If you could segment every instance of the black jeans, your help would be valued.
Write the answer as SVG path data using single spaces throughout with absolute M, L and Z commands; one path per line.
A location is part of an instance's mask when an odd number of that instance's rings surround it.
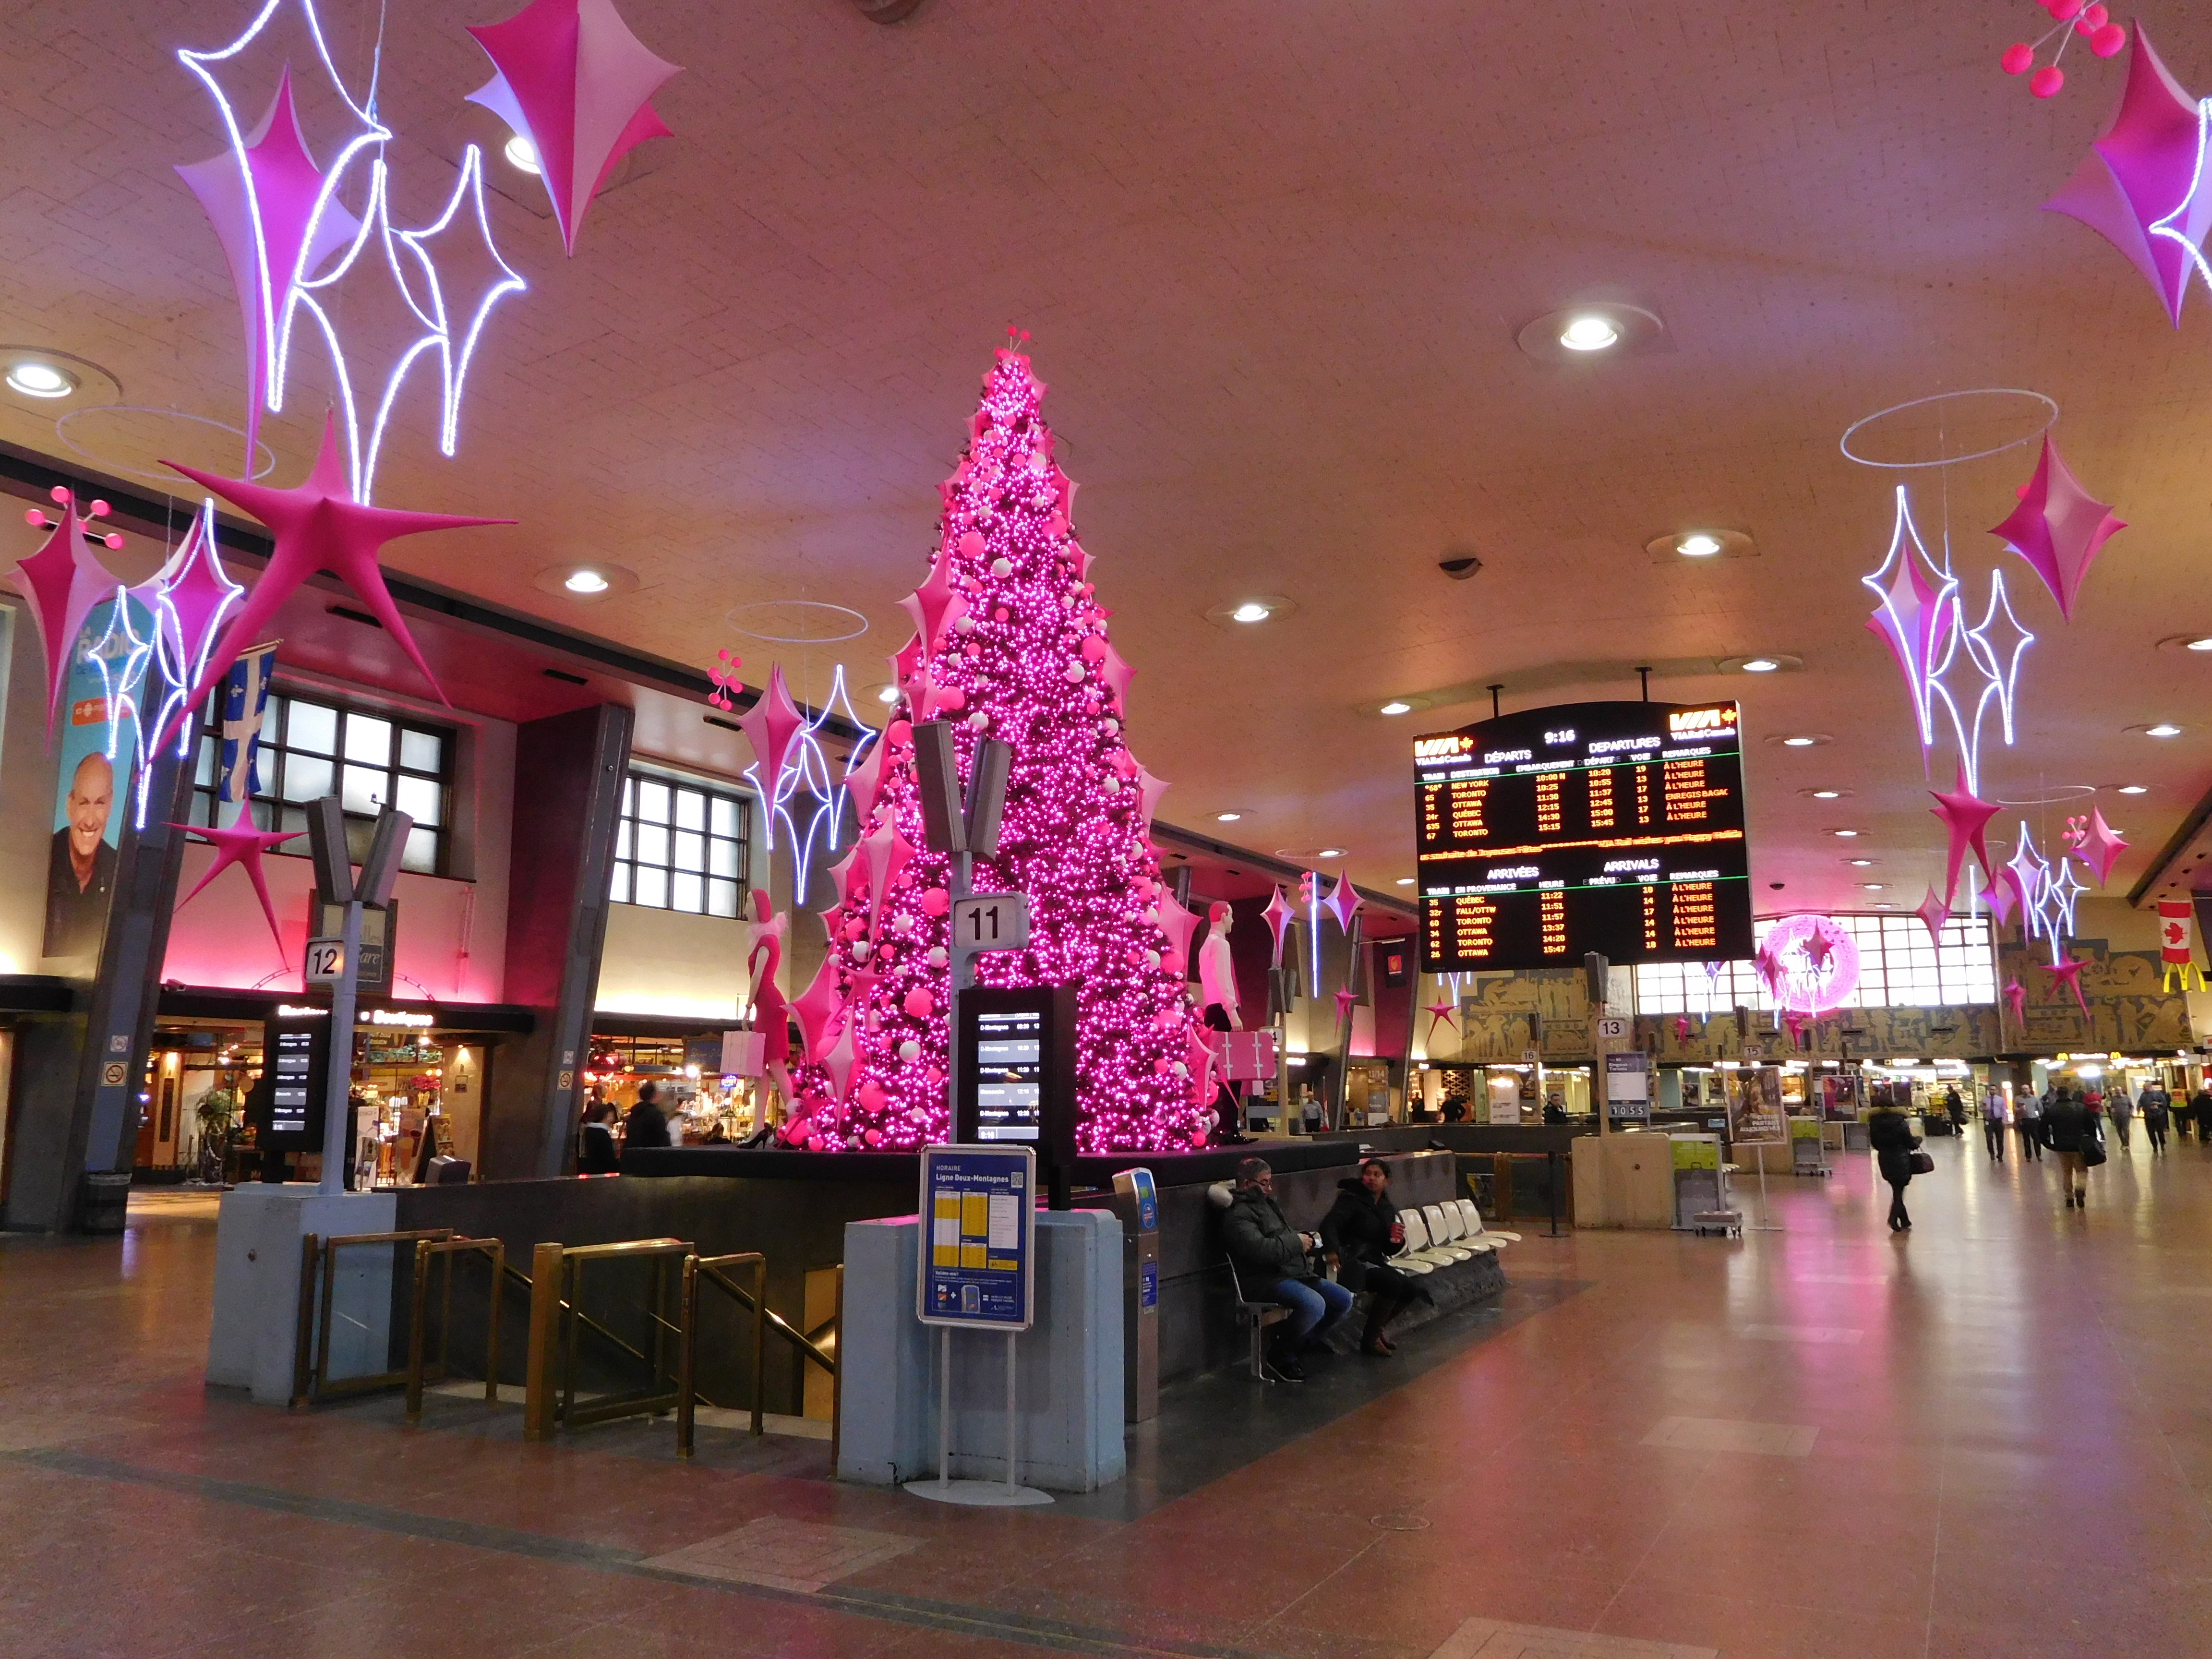
M 2162 1156 L 2166 1149 L 2167 1133 L 2166 1127 L 2146 1122 L 2146 1130 L 2154 1150 L 2154 1156 Z
M 2018 1127 L 2021 1140 L 2023 1155 L 2028 1158 L 2039 1161 L 2042 1154 L 2042 1146 L 2039 1138 L 2039 1122 L 2023 1121 Z
M 1893 1227 L 1909 1226 L 1911 1222 L 1905 1206 L 1905 1191 L 1910 1177 L 1901 1180 L 1888 1180 L 1893 1194 L 1887 1219 Z
M 2000 1120 L 1984 1119 L 1984 1127 L 1988 1153 L 1992 1161 L 2002 1162 L 2006 1126 Z

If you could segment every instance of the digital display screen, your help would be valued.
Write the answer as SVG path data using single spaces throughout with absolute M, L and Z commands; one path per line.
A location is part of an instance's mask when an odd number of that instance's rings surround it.
M 1610 702 L 1559 706 L 1497 719 L 1415 739 L 1417 857 L 1423 969 L 1444 973 L 1577 965 L 1587 951 L 1601 952 L 1615 964 L 1743 958 L 1754 954 L 1738 705 Z
M 1038 1142 L 1042 1128 L 1042 1046 L 1044 1016 L 1041 1011 L 984 1012 L 977 1014 L 974 1076 L 977 1107 L 975 1136 L 979 1141 Z
M 313 1050 L 318 1032 L 313 1028 L 273 1026 L 267 1060 L 272 1079 L 270 1133 L 280 1134 L 301 1134 L 306 1133 L 313 1103 L 312 1100 Z

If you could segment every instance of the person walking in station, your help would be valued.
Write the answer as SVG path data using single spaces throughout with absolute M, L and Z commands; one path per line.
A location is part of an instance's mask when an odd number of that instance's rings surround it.
M 2165 1157 L 2170 1113 L 2170 1096 L 2159 1081 L 2154 1079 L 2142 1091 L 2138 1102 L 2147 1134 L 2155 1158 Z
M 2106 1097 L 2105 1110 L 2112 1127 L 2113 1139 L 2124 1152 L 2130 1148 L 2131 1142 L 2130 1121 L 2134 1114 L 2134 1107 L 2123 1080 L 2116 1083 Z
M 1991 1162 L 2003 1163 L 2006 1133 L 2009 1120 L 2009 1109 L 2002 1085 L 1992 1079 L 1982 1103 L 1983 1124 L 1987 1151 Z
M 1887 1221 L 1892 1231 L 1910 1230 L 1911 1223 L 1905 1204 L 1905 1190 L 1915 1173 L 1914 1157 L 1921 1145 L 1920 1139 L 1913 1134 L 1905 1116 L 1893 1106 L 1886 1105 L 1875 1111 L 1869 1120 L 1869 1145 L 1875 1154 L 1880 1177 L 1890 1185 L 1893 1195 Z
M 2013 1115 L 2019 1132 L 2023 1158 L 2040 1161 L 2043 1146 L 2041 1123 L 2045 1103 L 2030 1090 L 2023 1089 L 2016 1099 Z
M 2088 1145 L 2098 1140 L 2094 1118 L 2088 1111 L 2085 1103 L 2066 1089 L 2059 1089 L 2041 1121 L 2045 1142 L 2058 1155 L 2068 1207 L 2086 1208 L 2086 1170 L 2088 1166 Z M 2095 1146 L 2095 1162 L 2104 1161 L 2101 1142 Z

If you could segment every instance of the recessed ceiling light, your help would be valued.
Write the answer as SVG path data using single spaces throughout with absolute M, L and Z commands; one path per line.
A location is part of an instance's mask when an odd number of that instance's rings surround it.
M 900 694 L 896 685 L 885 684 L 876 690 L 876 700 L 880 703 L 887 706 L 895 702 L 898 700 Z
M 1316 856 L 1324 859 L 1340 858 L 1346 856 L 1346 849 L 1337 848 L 1322 848 Z
M 1893 910 L 1896 908 L 1894 904 L 1887 902 L 1881 902 L 1875 903 L 1873 908 L 1878 910 Z
M 1862 833 L 1855 829 L 1838 829 L 1830 832 L 1835 836 L 1840 838 L 1856 838 Z
M 1267 606 L 1257 601 L 1246 601 L 1237 605 L 1230 613 L 1232 620 L 1249 624 L 1266 621 L 1271 613 Z
M 1230 810 L 1218 812 L 1215 815 L 1217 822 L 1226 823 L 1240 821 L 1244 815 L 1241 811 Z
M 1863 884 L 1864 890 L 1872 891 L 1879 891 L 1885 890 L 1885 884 L 1879 883 L 1867 883 Z
M 1710 557 L 1719 554 L 1724 545 L 1719 538 L 1707 532 L 1695 532 L 1685 537 L 1676 544 L 1676 551 L 1683 556 L 1696 558 Z
M 2191 639 L 2187 641 L 2185 648 L 2193 652 L 2212 652 L 2212 635 L 2206 635 Z
M 541 175 L 542 168 L 536 147 L 531 139 L 520 134 L 510 137 L 504 147 L 503 153 L 507 162 L 520 171 L 532 175 Z
M 1784 746 L 1797 748 L 1814 746 L 1822 740 L 1815 736 L 1800 734 L 1785 737 L 1781 740 Z
M 1380 706 L 1378 713 L 1386 716 L 1398 716 L 1412 712 L 1413 705 L 1401 699 L 1395 699 Z
M 1741 672 L 1751 673 L 1765 673 L 1777 671 L 1782 665 L 1773 659 L 1766 657 L 1753 657 L 1745 660 L 1741 665 Z
M 2137 795 L 2148 793 L 2147 787 L 2137 785 L 2120 786 L 2116 793 L 2126 795 Z
M 10 364 L 5 378 L 8 386 L 21 394 L 49 400 L 66 398 L 77 390 L 80 383 L 75 375 L 48 362 L 34 359 L 22 359 Z
M 1571 350 L 1583 352 L 1602 350 L 1617 343 L 1620 337 L 1619 331 L 1608 318 L 1595 313 L 1585 313 L 1573 316 L 1558 335 L 1559 344 Z
M 1876 861 L 1868 858 L 1854 858 L 1845 861 L 1854 867 L 1868 867 L 1873 866 Z
M 594 595 L 605 592 L 611 585 L 604 575 L 591 568 L 580 568 L 569 574 L 564 580 L 562 586 L 570 592 L 583 595 Z
M 1411 877 L 1396 878 L 1395 884 L 1401 886 L 1414 885 L 1415 878 Z
M 2155 738 L 2168 738 L 2181 735 L 2183 728 L 2171 722 L 2160 722 L 2142 728 L 2143 734 Z
M 1829 800 L 1841 798 L 1845 792 L 1833 789 L 1817 789 L 1809 792 L 1811 798 L 1822 800 Z

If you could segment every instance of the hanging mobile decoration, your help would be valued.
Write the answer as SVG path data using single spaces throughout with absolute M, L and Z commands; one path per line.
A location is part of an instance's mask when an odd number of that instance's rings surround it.
M 42 650 L 49 683 L 47 737 L 50 747 L 75 641 L 93 609 L 121 586 L 87 547 L 96 541 L 113 550 L 123 546 L 122 537 L 111 533 L 102 535 L 86 527 L 88 520 L 107 515 L 108 503 L 94 500 L 81 514 L 73 493 L 57 485 L 49 497 L 62 509 L 58 517 L 51 519 L 35 507 L 25 514 L 27 524 L 52 532 L 36 552 L 19 562 L 15 571 L 17 587 L 29 601 L 29 613 Z
M 717 665 L 708 672 L 713 688 L 707 699 L 709 705 L 726 712 L 735 712 L 735 698 L 747 689 L 739 676 L 743 659 L 738 653 L 726 648 L 717 652 Z
M 2111 21 L 2107 7 L 2101 3 L 2084 4 L 2082 0 L 2039 0 L 2043 9 L 2054 23 L 2033 43 L 2022 41 L 2009 46 L 2000 57 L 2000 66 L 2008 76 L 2029 75 L 2029 89 L 2035 98 L 2046 100 L 2057 95 L 2064 87 L 2066 78 L 2058 61 L 2076 34 L 2083 38 L 2089 51 L 2102 59 L 2116 55 L 2127 42 L 2126 30 Z M 2036 68 L 2038 55 L 2055 39 L 2058 42 L 2047 64 Z
M 2021 504 L 2009 517 L 1990 531 L 2031 566 L 2058 605 L 2062 617 L 2070 622 L 2076 597 L 2089 567 L 2112 536 L 2128 526 L 2083 489 L 2060 457 L 2053 441 L 2046 433 L 2035 474 L 2019 493 Z

